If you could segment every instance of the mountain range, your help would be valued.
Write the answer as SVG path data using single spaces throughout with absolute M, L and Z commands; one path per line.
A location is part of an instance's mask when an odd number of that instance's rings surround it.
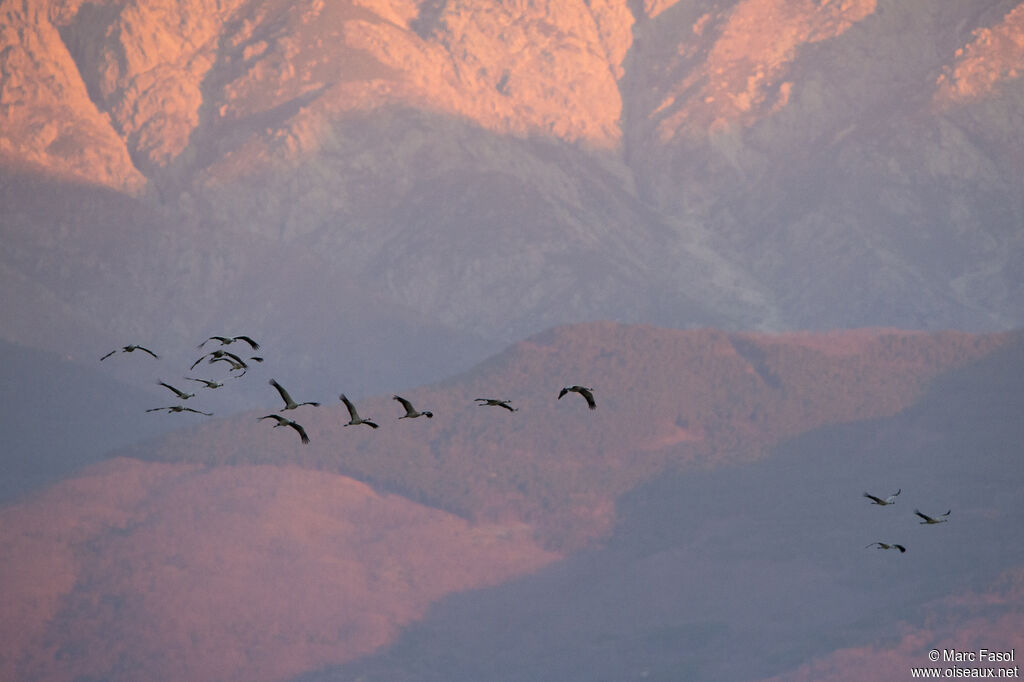
M 928 663 L 929 649 L 1022 649 L 1021 471 L 1024 295 L 1024 3 L 1019 0 L 574 0 L 556 3 L 455 0 L 0 0 L 0 432 L 0 680 L 583 680 L 894 679 Z M 245 373 L 205 362 L 203 340 L 222 334 L 258 338 Z M 285 411 L 270 379 L 320 406 Z M 280 412 L 304 425 L 310 444 L 261 417 Z M 347 425 L 342 393 L 381 428 Z M 164 412 L 180 401 L 161 382 L 197 393 L 184 404 L 208 414 Z M 395 394 L 435 416 L 403 421 Z M 575 384 L 593 388 L 596 410 L 560 389 Z M 129 343 L 151 348 L 158 357 L 114 352 Z M 871 505 L 863 492 L 895 496 L 896 505 Z M 477 404 L 480 397 L 507 400 L 517 411 Z M 915 508 L 944 521 L 922 525 Z
M 232 0 L 213 6 L 188 0 L 4 0 L 0 53 L 0 195 L 4 204 L 2 276 L 6 340 L 83 358 L 127 337 L 178 343 L 234 327 L 294 349 L 294 366 L 315 381 L 312 365 L 328 355 L 373 392 L 387 385 L 437 380 L 554 324 L 603 319 L 680 327 L 775 330 L 874 326 L 991 331 L 1022 324 L 1022 84 L 1024 7 L 1004 1 L 758 0 L 532 3 Z M 410 348 L 412 337 L 432 354 L 429 368 Z

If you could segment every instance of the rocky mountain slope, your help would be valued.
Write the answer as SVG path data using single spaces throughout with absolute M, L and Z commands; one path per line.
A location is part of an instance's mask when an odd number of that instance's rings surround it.
M 233 323 L 287 343 L 295 332 L 305 334 L 294 365 L 308 368 L 347 336 L 344 370 L 372 386 L 437 378 L 458 367 L 460 353 L 477 360 L 518 338 L 556 324 L 592 319 L 688 326 L 778 329 L 887 325 L 922 328 L 1003 329 L 1021 324 L 1022 157 L 1020 147 L 1024 7 L 1004 0 L 791 2 L 779 0 L 523 3 L 346 0 L 191 2 L 4 0 L 0 5 L 0 142 L 4 253 L 4 318 L 25 320 L 3 331 L 8 340 L 89 356 L 96 344 L 136 334 L 182 342 Z M 439 368 L 377 377 L 365 369 L 380 339 L 393 336 L 413 329 Z M 423 365 L 398 343 L 391 344 L 407 365 Z

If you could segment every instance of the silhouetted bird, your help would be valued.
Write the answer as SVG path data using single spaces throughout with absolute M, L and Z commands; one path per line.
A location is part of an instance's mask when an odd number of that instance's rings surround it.
M 230 337 L 220 336 L 212 336 L 197 346 L 198 348 L 202 348 L 207 343 L 212 340 L 218 341 L 223 345 L 228 345 L 237 341 L 242 341 L 246 343 L 254 350 L 258 350 L 261 346 L 249 336 L 241 335 L 239 336 Z
M 285 403 L 283 410 L 290 410 L 295 409 L 300 406 L 306 405 L 319 406 L 321 403 L 311 401 L 299 403 L 293 400 L 289 393 L 274 379 L 270 379 L 269 384 L 273 386 L 278 392 L 280 396 Z
M 574 385 L 574 386 L 562 388 L 558 396 L 558 400 L 569 392 L 575 392 L 580 394 L 586 401 L 590 410 L 596 409 L 596 404 L 592 392 L 595 389 L 585 387 L 578 385 Z
M 929 525 L 941 523 L 949 521 L 945 518 L 938 519 L 934 518 L 922 513 L 919 510 L 915 509 L 915 514 L 925 520 L 919 523 L 922 525 L 928 524 Z M 949 511 L 939 516 L 945 517 L 949 516 L 952 510 L 947 510 Z
M 186 377 L 186 379 L 192 381 L 196 382 L 203 383 L 207 388 L 214 389 L 224 386 L 224 384 L 220 382 L 204 379 Z
M 108 353 L 99 359 L 102 361 L 108 358 L 118 352 L 129 353 L 139 350 L 143 351 L 153 357 L 158 359 L 158 356 L 152 351 L 139 345 L 126 345 L 120 349 L 116 349 Z
M 265 419 L 274 419 L 278 422 L 274 425 L 274 429 L 281 426 L 288 426 L 294 429 L 298 433 L 303 444 L 309 444 L 309 439 L 303 427 L 295 421 L 288 419 L 276 414 L 272 414 L 258 418 L 258 421 Z
M 433 417 L 433 413 L 430 411 L 419 411 L 415 409 L 410 401 L 397 395 L 393 395 L 393 399 L 399 402 L 404 408 L 406 412 L 405 414 L 399 417 L 399 419 L 406 418 L 414 418 L 424 416 L 428 418 L 428 419 Z
M 343 394 L 341 394 L 340 399 L 345 405 L 350 415 L 350 421 L 343 426 L 365 424 L 375 429 L 378 428 L 378 424 L 369 419 L 364 419 L 360 417 L 355 407 L 347 397 Z
M 905 553 L 906 549 L 903 545 L 897 544 L 891 544 L 880 542 L 876 542 L 868 545 L 865 547 L 871 547 L 877 545 L 881 549 L 886 550 L 895 548 L 901 553 Z
M 170 413 L 191 412 L 208 416 L 212 416 L 213 413 L 209 413 L 180 405 L 147 409 L 146 412 L 150 412 L 166 410 Z
M 863 496 L 872 500 L 872 504 L 884 506 L 894 504 L 895 504 L 895 497 L 901 493 L 901 488 L 896 492 L 884 500 L 868 493 L 864 492 Z
M 218 360 L 227 359 L 231 361 L 233 365 L 238 365 L 244 369 L 248 367 L 244 360 L 235 354 L 221 349 L 218 349 L 204 355 L 197 359 L 189 369 L 194 369 L 204 359 L 210 358 L 207 362 L 212 363 Z
M 220 357 L 216 358 L 210 359 L 208 364 L 213 364 L 219 362 L 224 362 L 229 364 L 230 366 L 229 372 L 240 371 L 238 375 L 232 375 L 236 378 L 238 378 L 245 375 L 248 367 L 246 364 L 238 362 L 228 357 Z
M 161 381 L 157 384 L 170 390 L 182 400 L 186 400 L 192 397 L 194 397 L 195 393 L 187 393 L 180 390 L 175 387 L 164 382 Z
M 492 406 L 501 407 L 512 412 L 518 411 L 518 408 L 514 408 L 510 406 L 510 400 L 505 400 L 485 398 L 476 398 L 475 400 L 480 404 L 477 406 Z

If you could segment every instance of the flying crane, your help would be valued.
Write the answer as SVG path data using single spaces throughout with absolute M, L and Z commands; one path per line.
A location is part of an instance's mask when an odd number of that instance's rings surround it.
M 378 424 L 369 419 L 365 419 L 360 417 L 355 407 L 345 394 L 340 394 L 340 400 L 345 404 L 350 416 L 350 421 L 343 426 L 366 424 L 374 429 L 378 429 Z
M 213 413 L 205 412 L 180 405 L 174 405 L 176 406 L 171 406 L 147 409 L 146 412 L 152 412 L 166 410 L 170 413 L 190 412 L 208 416 L 212 416 Z
M 196 395 L 193 393 L 188 393 L 184 392 L 173 386 L 162 381 L 158 381 L 158 385 L 162 386 L 168 389 L 174 393 L 179 399 L 186 400 Z
M 410 401 L 398 395 L 394 395 L 393 399 L 401 404 L 407 413 L 397 418 L 401 419 L 406 418 L 416 418 L 421 416 L 425 416 L 429 419 L 433 417 L 433 413 L 430 411 L 420 411 L 415 409 Z
M 292 410 L 304 405 L 320 406 L 319 402 L 310 401 L 299 403 L 292 399 L 292 398 L 285 388 L 273 379 L 269 379 L 269 384 L 273 386 L 278 392 L 280 396 L 285 403 L 283 410 Z
M 884 500 L 868 493 L 864 491 L 863 496 L 872 500 L 872 504 L 883 506 L 895 504 L 896 500 L 895 499 L 901 492 L 901 488 L 896 492 Z
M 866 546 L 866 548 L 878 545 L 879 549 L 887 550 L 890 549 L 897 549 L 901 553 L 905 553 L 906 549 L 903 545 L 897 544 L 892 544 L 880 542 L 875 542 Z
M 287 426 L 292 428 L 298 433 L 303 444 L 307 444 L 310 442 L 307 434 L 302 426 L 293 420 L 291 420 L 276 414 L 271 414 L 258 418 L 257 422 L 266 419 L 274 419 L 277 423 L 273 426 L 276 428 L 283 426 Z
M 506 400 L 487 398 L 476 398 L 475 401 L 477 401 L 479 406 L 493 406 L 500 407 L 512 412 L 518 411 L 518 408 L 511 407 L 510 400 L 504 399 Z
M 203 348 L 204 345 L 210 341 L 214 340 L 219 341 L 221 345 L 229 345 L 237 341 L 242 341 L 248 344 L 253 350 L 257 350 L 260 348 L 260 344 L 248 336 L 242 335 L 232 337 L 218 336 L 212 336 L 207 339 L 197 346 L 197 348 Z
M 596 409 L 596 405 L 592 391 L 595 389 L 576 385 L 562 388 L 558 396 L 559 401 L 564 395 L 570 392 L 575 392 L 580 394 L 586 401 L 590 410 Z
M 129 353 L 140 350 L 152 356 L 153 358 L 158 359 L 158 356 L 152 351 L 140 345 L 130 344 L 114 350 L 101 357 L 100 362 L 119 352 L 125 353 Z
M 950 516 L 951 510 L 949 510 L 943 514 L 939 515 L 944 518 L 934 518 L 923 513 L 916 509 L 915 510 L 915 514 L 924 520 L 919 523 L 922 525 L 932 525 L 949 521 L 946 517 Z

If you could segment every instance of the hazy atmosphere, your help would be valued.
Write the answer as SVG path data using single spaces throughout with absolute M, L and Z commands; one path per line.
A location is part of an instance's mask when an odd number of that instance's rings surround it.
M 847 680 L 1016 675 L 1024 634 L 1024 2 L 987 0 L 424 0 L 0 0 L 0 462 L 0 680 L 460 681 Z

